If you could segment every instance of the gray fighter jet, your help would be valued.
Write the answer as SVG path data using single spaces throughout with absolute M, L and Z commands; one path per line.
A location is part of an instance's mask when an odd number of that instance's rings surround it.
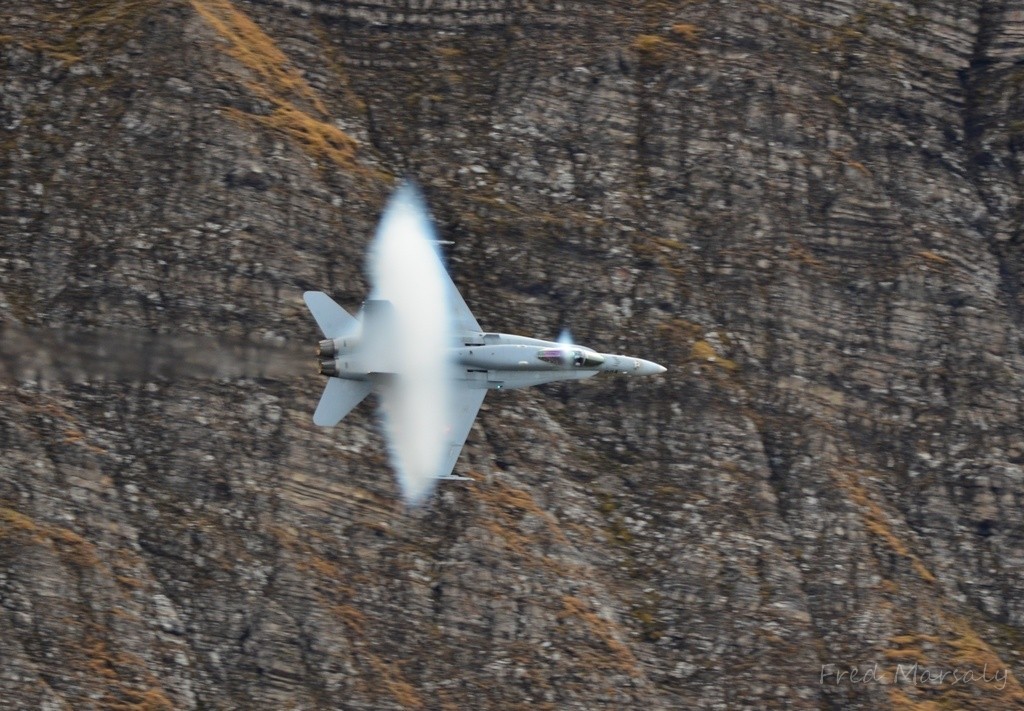
M 429 494 L 438 480 L 464 478 L 451 475 L 487 390 L 520 388 L 563 380 L 583 380 L 604 371 L 638 376 L 664 373 L 667 368 L 650 361 L 623 355 L 605 354 L 567 342 L 488 332 L 481 328 L 443 266 L 426 208 L 416 188 L 406 183 L 394 193 L 384 213 L 369 254 L 369 276 L 374 289 L 355 318 L 322 292 L 306 291 L 303 298 L 323 334 L 317 349 L 320 373 L 329 378 L 312 420 L 319 426 L 335 426 L 372 391 L 379 396 L 392 458 L 406 502 L 417 505 Z

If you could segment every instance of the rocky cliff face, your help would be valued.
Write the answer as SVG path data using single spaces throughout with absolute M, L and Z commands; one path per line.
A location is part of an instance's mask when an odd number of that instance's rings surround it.
M 502 0 L 67 0 L 43 3 L 4 0 L 0 50 L 0 316 L 6 324 L 0 404 L 0 707 L 33 709 L 1002 708 L 1023 707 L 1024 595 L 1024 354 L 1021 151 L 1024 132 L 1024 4 L 1016 0 L 608 3 Z M 613 379 L 490 395 L 458 466 L 477 483 L 447 486 L 421 511 L 402 510 L 369 406 L 328 432 L 309 422 L 321 386 L 304 358 L 318 336 L 299 299 L 303 288 L 325 289 L 353 308 L 366 292 L 362 255 L 384 197 L 401 174 L 421 181 L 450 249 L 450 270 L 485 328 L 554 337 L 563 325 L 595 348 L 640 353 L 671 367 L 665 377 L 635 383 Z

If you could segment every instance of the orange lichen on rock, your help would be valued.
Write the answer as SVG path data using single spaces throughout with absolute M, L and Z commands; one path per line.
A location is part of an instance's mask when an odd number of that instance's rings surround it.
M 250 92 L 274 106 L 269 114 L 258 114 L 231 108 L 227 110 L 228 115 L 240 121 L 255 123 L 287 135 L 314 158 L 350 169 L 355 167 L 356 141 L 329 121 L 330 114 L 325 104 L 270 36 L 229 0 L 191 0 L 192 7 L 226 43 L 226 53 L 238 61 L 255 75 L 255 81 L 243 82 Z

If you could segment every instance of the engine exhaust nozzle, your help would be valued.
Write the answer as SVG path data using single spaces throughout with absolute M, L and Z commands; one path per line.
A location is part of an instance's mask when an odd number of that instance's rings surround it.
M 319 372 L 321 375 L 332 376 L 336 376 L 338 373 L 337 362 L 333 359 L 319 360 Z

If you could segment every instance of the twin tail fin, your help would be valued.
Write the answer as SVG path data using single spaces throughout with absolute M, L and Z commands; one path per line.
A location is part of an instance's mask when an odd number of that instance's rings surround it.
M 346 380 L 335 377 L 329 377 L 313 418 L 314 425 L 332 427 L 339 422 L 371 392 L 372 384 L 368 381 Z M 353 334 L 361 328 L 360 322 L 346 311 L 323 292 L 307 291 L 303 296 L 305 302 L 325 338 L 332 339 Z

